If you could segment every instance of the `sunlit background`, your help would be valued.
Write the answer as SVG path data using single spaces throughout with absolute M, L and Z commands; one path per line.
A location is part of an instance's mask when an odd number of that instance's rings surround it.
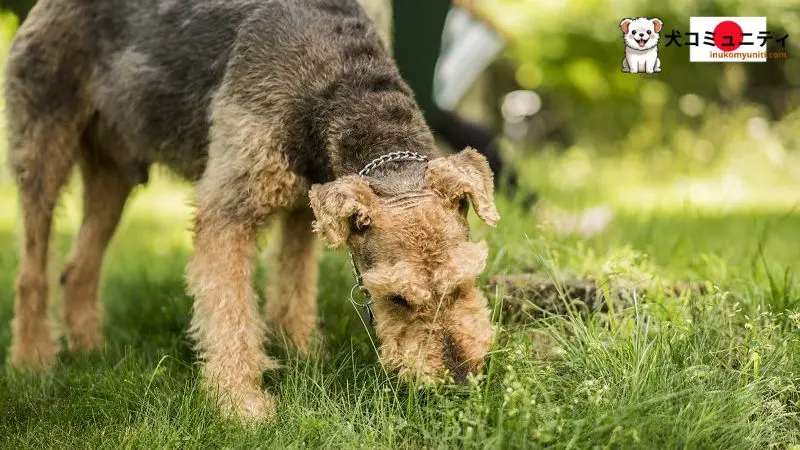
M 688 203 L 721 208 L 785 209 L 800 200 L 798 152 L 800 137 L 800 54 L 800 9 L 795 1 L 747 2 L 743 1 L 675 2 L 574 0 L 510 1 L 479 1 L 479 7 L 517 40 L 484 79 L 485 96 L 499 100 L 514 88 L 533 91 L 541 103 L 526 132 L 507 137 L 515 155 L 536 173 L 525 181 L 539 186 L 546 185 L 569 197 L 571 192 L 588 190 L 623 208 L 671 207 Z M 675 29 L 686 35 L 690 16 L 766 16 L 768 28 L 776 36 L 787 34 L 787 60 L 771 60 L 765 63 L 733 64 L 689 63 L 689 48 L 663 47 L 668 33 Z M 646 76 L 621 73 L 624 51 L 618 24 L 623 17 L 659 17 L 664 23 L 661 38 L 662 73 Z M 476 115 L 500 110 L 492 105 Z
M 757 235 L 776 221 L 778 229 L 792 229 L 800 197 L 800 11 L 795 0 L 694 2 L 682 0 L 670 2 L 619 0 L 482 0 L 474 3 L 476 14 L 506 38 L 508 45 L 470 89 L 457 109 L 463 116 L 495 131 L 504 157 L 520 171 L 522 185 L 540 196 L 539 208 L 530 213 L 509 199 L 501 201 L 505 214 L 503 239 L 520 238 L 548 232 L 590 235 L 601 233 L 601 246 L 630 245 L 645 253 L 660 253 L 649 236 L 626 240 L 632 229 L 644 234 L 648 228 L 636 225 L 651 220 L 696 222 L 708 232 L 707 249 L 738 256 L 749 254 L 762 243 Z M 787 59 L 755 63 L 689 63 L 688 46 L 664 48 L 665 35 L 675 30 L 686 33 L 691 15 L 766 16 L 769 30 L 776 36 L 787 34 Z M 128 206 L 122 229 L 141 219 L 171 224 L 141 242 L 150 248 L 189 247 L 190 186 L 157 167 L 149 185 L 140 189 Z M 660 52 L 661 74 L 630 74 L 621 72 L 624 49 L 618 24 L 622 17 L 658 17 L 664 22 Z M 0 227 L 16 240 L 19 224 L 14 190 L 6 162 L 5 128 L 0 126 Z M 74 178 L 62 201 L 57 229 L 70 235 L 80 221 L 79 184 Z M 793 236 L 783 235 L 766 243 L 781 264 L 798 267 Z M 0 13 L 0 63 L 4 58 L 19 21 L 11 12 Z M 707 230 L 718 228 L 737 230 L 741 250 L 723 234 Z M 669 253 L 665 249 L 661 258 L 664 266 L 674 266 Z M 63 258 L 70 240 L 66 238 L 55 258 Z M 580 212 L 600 208 L 600 212 L 580 219 Z M 597 226 L 580 222 L 594 217 L 603 224 Z M 515 249 L 511 245 L 506 256 L 513 259 Z M 520 255 L 517 260 L 529 260 L 530 256 Z
M 797 149 L 800 138 L 800 54 L 800 11 L 795 0 L 694 2 L 682 0 L 670 2 L 611 0 L 477 0 L 475 8 L 511 41 L 504 52 L 474 86 L 459 110 L 466 116 L 491 127 L 504 139 L 506 156 L 524 169 L 523 183 L 543 192 L 545 198 L 581 203 L 598 200 L 633 209 L 695 204 L 723 208 L 788 208 L 800 200 L 800 166 Z M 662 47 L 670 30 L 687 31 L 690 15 L 767 16 L 769 29 L 776 36 L 788 34 L 787 59 L 744 64 L 689 63 L 688 47 Z M 618 24 L 621 18 L 633 16 L 660 17 L 664 23 L 661 45 L 662 73 L 655 75 L 631 75 L 620 71 L 624 51 Z M 0 15 L 0 59 L 4 55 L 18 20 L 10 13 Z M 9 183 L 5 156 L 0 164 L 0 182 Z
M 663 294 L 638 297 L 590 320 L 512 323 L 504 320 L 491 381 L 463 396 L 438 393 L 428 398 L 393 399 L 377 365 L 368 332 L 345 299 L 353 280 L 345 252 L 325 252 L 320 289 L 326 348 L 322 356 L 309 362 L 282 358 L 289 366 L 264 382 L 282 395 L 284 420 L 261 434 L 276 447 L 311 445 L 435 448 L 450 439 L 484 448 L 486 442 L 535 442 L 588 448 L 616 444 L 624 448 L 681 441 L 688 447 L 798 448 L 800 289 L 800 138 L 800 7 L 797 0 L 671 0 L 477 0 L 475 10 L 509 40 L 509 44 L 471 88 L 458 110 L 466 117 L 490 128 L 498 137 L 504 157 L 520 172 L 522 185 L 540 197 L 532 210 L 502 193 L 497 199 L 502 218 L 499 228 L 490 230 L 475 219 L 473 233 L 490 241 L 489 266 L 481 282 L 496 313 L 505 297 L 488 279 L 516 272 L 536 272 L 555 279 L 565 273 L 605 280 L 695 280 L 712 286 L 701 295 L 669 298 Z M 6 400 L 12 442 L 47 445 L 91 437 L 97 444 L 146 447 L 162 438 L 181 448 L 186 430 L 206 448 L 227 446 L 244 436 L 196 415 L 193 357 L 185 334 L 191 303 L 183 288 L 183 267 L 191 250 L 191 186 L 156 168 L 147 187 L 139 187 L 129 203 L 104 267 L 104 299 L 109 347 L 104 359 L 71 361 L 52 380 L 41 382 L 0 375 L 0 417 Z M 663 47 L 669 31 L 688 31 L 690 16 L 765 16 L 773 35 L 787 34 L 788 59 L 754 63 L 689 63 L 689 48 Z M 0 361 L 7 360 L 20 224 L 16 196 L 6 162 L 5 129 L 0 122 Z M 621 71 L 624 48 L 618 24 L 623 17 L 659 17 L 663 22 L 660 74 L 626 74 Z M 59 208 L 49 276 L 56 281 L 80 221 L 80 182 L 74 176 Z M 0 12 L 0 66 L 19 21 L 9 12 Z M 260 265 L 259 290 L 268 270 Z

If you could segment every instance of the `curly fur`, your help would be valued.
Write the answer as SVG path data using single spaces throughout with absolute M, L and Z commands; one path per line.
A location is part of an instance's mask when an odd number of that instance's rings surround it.
M 150 166 L 161 163 L 195 184 L 194 252 L 186 269 L 187 290 L 194 298 L 191 332 L 203 365 L 203 383 L 224 410 L 245 420 L 273 416 L 277 401 L 260 387 L 261 373 L 277 365 L 262 348 L 267 331 L 283 332 L 300 351 L 310 351 L 317 326 L 317 269 L 312 224 L 330 246 L 350 246 L 374 296 L 382 364 L 402 375 L 429 377 L 450 374 L 459 380 L 481 367 L 493 334 L 485 299 L 474 284 L 486 261 L 486 245 L 470 243 L 465 204 L 468 195 L 481 219 L 493 226 L 499 218 L 493 202 L 492 175 L 484 159 L 471 150 L 442 159 L 417 104 L 390 56 L 385 16 L 379 31 L 355 0 L 188 0 L 183 2 L 144 0 L 40 0 L 17 32 L 9 54 L 6 81 L 11 166 L 19 189 L 25 230 L 17 284 L 11 357 L 15 366 L 49 366 L 59 350 L 47 315 L 47 253 L 54 207 L 73 164 L 79 163 L 84 185 L 84 218 L 62 279 L 66 298 L 67 341 L 71 350 L 92 350 L 102 345 L 101 314 L 96 297 L 103 254 L 114 233 L 128 195 L 136 184 L 146 183 Z M 265 311 L 260 313 L 252 280 L 257 233 L 274 217 L 280 236 L 271 254 L 272 268 Z M 428 156 L 430 164 L 403 162 L 386 163 L 365 178 L 355 175 L 365 164 L 384 153 L 408 149 Z M 366 0 L 385 8 L 387 0 Z

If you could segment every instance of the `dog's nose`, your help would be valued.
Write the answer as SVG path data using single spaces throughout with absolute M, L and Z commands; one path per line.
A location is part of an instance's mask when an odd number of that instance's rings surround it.
M 464 361 L 459 361 L 451 359 L 447 360 L 445 365 L 453 379 L 454 382 L 458 384 L 465 384 L 467 377 L 470 372 L 470 368 L 468 363 Z
M 463 357 L 463 353 L 449 335 L 445 340 L 444 357 L 444 364 L 457 384 L 464 384 L 470 371 L 470 365 Z

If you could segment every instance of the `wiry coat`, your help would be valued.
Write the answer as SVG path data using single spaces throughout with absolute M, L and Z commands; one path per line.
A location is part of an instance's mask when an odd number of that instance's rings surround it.
M 409 89 L 400 77 L 374 27 L 355 0 L 286 0 L 122 1 L 57 0 L 41 2 L 37 9 L 50 9 L 47 26 L 59 28 L 58 36 L 23 38 L 28 26 L 23 28 L 12 49 L 9 64 L 9 83 L 24 84 L 26 108 L 38 116 L 75 114 L 92 121 L 96 130 L 114 135 L 106 151 L 133 175 L 141 177 L 149 163 L 161 161 L 189 179 L 200 179 L 207 159 L 210 122 L 216 95 L 222 95 L 279 132 L 293 172 L 313 183 L 330 181 L 337 175 L 354 172 L 377 155 L 399 149 L 432 149 L 431 136 L 414 103 Z M 342 141 L 341 131 L 349 128 L 347 139 Z M 28 57 L 33 51 L 42 54 L 38 59 Z
M 16 365 L 51 363 L 58 347 L 51 336 L 47 316 L 47 250 L 55 202 L 73 164 L 79 164 L 84 186 L 84 219 L 61 281 L 65 291 L 67 340 L 72 350 L 92 350 L 103 343 L 96 299 L 101 261 L 133 186 L 146 181 L 150 165 L 161 162 L 196 184 L 195 250 L 186 270 L 188 292 L 195 298 L 191 330 L 204 363 L 204 381 L 225 408 L 244 417 L 259 418 L 274 412 L 274 399 L 259 389 L 261 372 L 275 365 L 261 348 L 268 321 L 300 350 L 309 351 L 316 326 L 317 269 L 312 224 L 331 246 L 348 244 L 364 274 L 366 287 L 375 294 L 382 363 L 404 375 L 434 376 L 448 371 L 460 378 L 479 368 L 493 336 L 485 299 L 474 286 L 486 260 L 486 247 L 468 242 L 467 197 L 483 220 L 493 226 L 499 218 L 493 202 L 492 175 L 484 158 L 473 151 L 438 159 L 431 133 L 387 49 L 388 32 L 379 32 L 355 0 L 40 0 L 19 30 L 10 50 L 6 81 L 11 164 L 19 187 L 25 232 L 17 288 L 12 359 Z M 274 216 L 280 233 L 263 321 L 251 283 L 256 233 Z M 381 165 L 366 178 L 354 175 L 370 161 L 386 153 L 406 150 L 427 156 L 431 163 L 400 161 Z M 398 311 L 397 296 L 409 297 Z

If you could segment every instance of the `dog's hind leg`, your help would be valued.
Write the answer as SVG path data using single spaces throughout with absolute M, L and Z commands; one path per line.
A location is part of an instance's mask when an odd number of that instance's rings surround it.
M 82 96 L 86 72 L 86 53 L 80 49 L 84 39 L 80 13 L 72 2 L 43 0 L 38 2 L 17 32 L 10 49 L 6 67 L 5 88 L 10 160 L 18 190 L 24 228 L 22 248 L 16 284 L 15 313 L 11 351 L 12 363 L 19 366 L 47 365 L 53 361 L 58 349 L 52 336 L 47 313 L 49 290 L 47 278 L 47 261 L 53 214 L 60 192 L 80 151 L 80 139 L 88 119 L 88 105 Z
M 95 349 L 102 343 L 101 315 L 97 299 L 99 279 L 104 254 L 107 246 L 115 231 L 123 210 L 125 202 L 132 188 L 131 184 L 117 166 L 93 146 L 89 144 L 80 161 L 80 166 L 83 184 L 83 220 L 74 244 L 71 256 L 61 275 L 60 281 L 64 288 L 64 299 L 69 349 L 87 351 Z
M 53 338 L 47 311 L 49 292 L 47 273 L 48 250 L 54 211 L 62 187 L 68 178 L 79 144 L 77 134 L 65 123 L 34 122 L 26 125 L 22 134 L 20 128 L 11 127 L 11 144 L 10 153 L 18 187 L 23 223 L 23 242 L 16 284 L 15 313 L 11 354 L 12 362 L 18 366 L 50 365 L 59 350 Z M 12 109 L 11 115 L 17 113 Z
M 317 326 L 317 246 L 312 230 L 313 212 L 305 207 L 288 213 L 281 216 L 278 223 L 278 237 L 276 249 L 271 256 L 270 275 L 265 311 L 266 319 L 280 331 L 285 332 L 291 343 L 303 353 L 309 353 Z

